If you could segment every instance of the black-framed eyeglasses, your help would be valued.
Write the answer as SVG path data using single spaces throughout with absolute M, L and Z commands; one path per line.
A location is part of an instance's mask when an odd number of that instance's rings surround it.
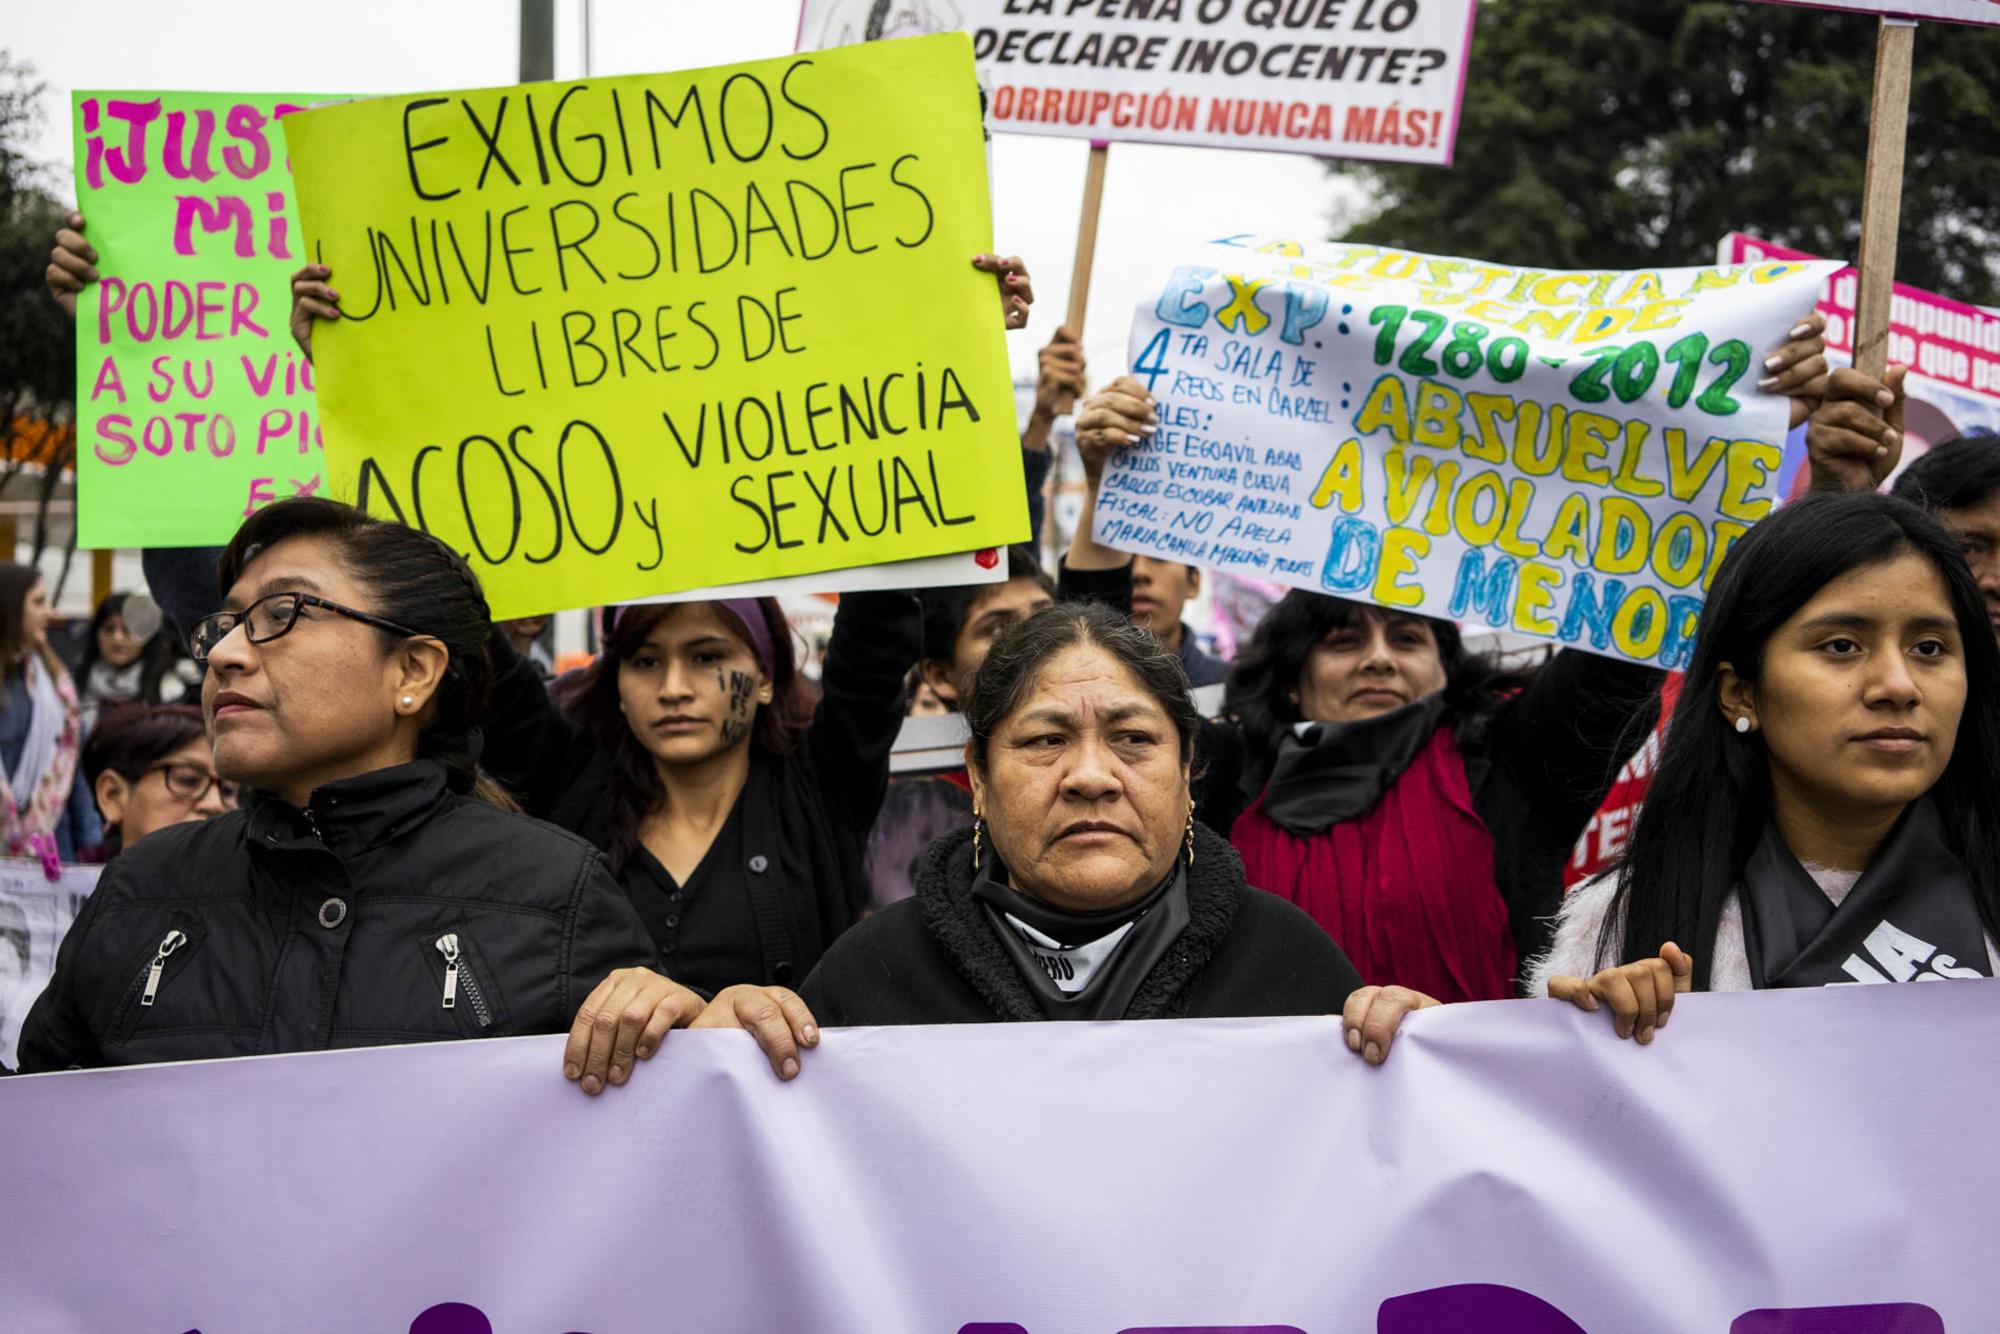
M 310 605 L 407 637 L 422 637 L 421 633 L 383 618 L 313 595 L 297 592 L 280 592 L 257 600 L 240 612 L 217 612 L 197 622 L 190 636 L 189 651 L 197 663 L 206 663 L 212 650 L 239 625 L 243 627 L 250 642 L 256 644 L 269 642 L 285 635 L 294 627 L 303 606 Z
M 224 805 L 233 809 L 238 803 L 239 787 L 236 783 L 221 779 L 198 766 L 179 762 L 163 762 L 149 767 L 144 774 L 160 772 L 170 793 L 191 803 L 200 802 L 212 788 L 216 789 Z

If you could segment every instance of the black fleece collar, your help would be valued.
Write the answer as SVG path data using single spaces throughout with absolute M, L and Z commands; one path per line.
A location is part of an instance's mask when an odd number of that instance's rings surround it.
M 1159 887 L 1134 904 L 1107 913 L 1077 914 L 1054 909 L 1013 888 L 997 859 L 991 859 L 976 873 L 972 887 L 1003 947 L 1029 985 L 1043 1011 L 1052 1019 L 1095 1020 L 1123 1018 L 1140 984 L 1179 937 L 1187 923 L 1185 868 L 1178 862 Z M 1082 990 L 1066 994 L 1044 969 L 1042 952 L 1030 948 L 1006 918 L 1010 916 L 1066 947 L 1086 945 L 1129 925 Z
M 926 927 L 961 975 L 1004 1021 L 1036 1021 L 1048 1018 L 1017 966 L 1009 956 L 972 888 L 976 873 L 971 863 L 971 831 L 965 828 L 936 840 L 925 853 L 916 873 L 916 894 Z M 1165 1018 L 1185 1014 L 1191 989 L 1230 932 L 1246 882 L 1238 854 L 1221 837 L 1196 822 L 1196 864 L 1187 870 L 1187 923 L 1139 985 L 1122 1017 L 1129 1019 Z

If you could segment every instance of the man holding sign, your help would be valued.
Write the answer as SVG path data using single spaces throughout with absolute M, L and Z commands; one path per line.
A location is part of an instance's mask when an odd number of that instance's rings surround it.
M 1445 999 L 1488 999 L 1514 994 L 1518 964 L 1543 949 L 1561 890 L 1559 868 L 1625 754 L 1645 736 L 1662 666 L 1684 655 L 1700 590 L 1728 544 L 1771 506 L 1788 392 L 1815 391 L 1825 372 L 1817 319 L 1804 320 L 1819 278 L 1794 266 L 1633 274 L 1559 274 L 1374 249 L 1232 239 L 1183 267 L 1138 311 L 1132 343 L 1136 371 L 1084 405 L 1077 437 L 1088 458 L 1109 456 L 1079 561 L 1111 565 L 1120 546 L 1293 583 L 1238 660 L 1227 707 L 1248 744 L 1253 805 L 1232 832 L 1254 883 L 1298 901 L 1340 941 L 1367 980 L 1389 975 Z M 1473 619 L 1578 646 L 1529 679 L 1465 651 L 1456 621 Z

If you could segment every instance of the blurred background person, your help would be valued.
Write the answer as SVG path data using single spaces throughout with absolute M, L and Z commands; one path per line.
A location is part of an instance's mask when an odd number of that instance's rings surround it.
M 108 707 L 129 703 L 180 703 L 199 690 L 200 670 L 178 645 L 158 606 L 145 594 L 114 592 L 102 600 L 93 616 L 79 662 L 76 679 L 85 735 L 93 731 L 102 712 Z
M 1224 710 L 1241 731 L 1247 756 L 1245 794 L 1257 794 L 1230 834 L 1253 883 L 1298 903 L 1342 945 L 1368 982 L 1393 978 L 1445 1000 L 1489 1000 L 1514 995 L 1517 963 L 1547 946 L 1548 921 L 1562 899 L 1561 868 L 1622 764 L 1652 728 L 1662 673 L 1646 666 L 1573 650 L 1558 651 L 1539 671 L 1510 673 L 1495 660 L 1467 652 L 1455 624 L 1295 589 L 1260 624 L 1231 674 Z
M 547 640 L 547 633 L 553 617 L 547 614 L 501 621 L 496 623 L 496 628 L 505 635 L 517 654 L 531 663 L 546 680 L 554 676 L 554 658 Z
M 1197 566 L 1140 555 L 1132 559 L 1131 615 L 1134 622 L 1151 631 L 1179 659 L 1194 689 L 1224 683 L 1230 664 L 1201 649 L 1191 628 L 1182 619 L 1186 605 L 1200 594 L 1203 574 Z
M 1956 541 L 1981 593 L 1991 627 L 2000 636 L 2000 437 L 1981 429 L 1934 446 L 1899 475 L 1891 488 L 1892 495 L 1917 503 L 1930 510 Z
M 1000 582 L 934 588 L 921 592 L 923 626 L 921 668 L 924 681 L 949 710 L 955 711 L 992 644 L 1003 630 L 1056 601 L 1056 585 L 1042 569 L 1032 546 L 1021 544 L 1006 548 L 1007 578 Z
M 8 855 L 38 857 L 52 879 L 59 873 L 59 864 L 101 839 L 101 828 L 86 785 L 78 780 L 82 733 L 81 711 L 72 679 L 47 641 L 52 612 L 40 572 L 13 562 L 0 562 L 0 717 L 0 846 Z
M 201 710 L 195 705 L 138 703 L 118 706 L 105 713 L 83 747 L 81 762 L 85 782 L 92 793 L 105 831 L 99 847 L 80 854 L 83 861 L 105 861 L 158 829 L 186 821 L 202 820 L 237 807 L 237 785 L 217 776 Z
M 951 711 L 922 677 L 920 670 L 913 670 L 908 678 L 907 691 L 906 717 L 947 716 Z

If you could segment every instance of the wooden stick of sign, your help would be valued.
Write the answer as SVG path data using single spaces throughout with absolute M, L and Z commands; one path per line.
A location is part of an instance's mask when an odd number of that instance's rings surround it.
M 1886 367 L 1898 237 L 1915 29 L 1915 20 L 1884 18 L 1880 22 L 1871 111 L 1858 264 L 1858 288 L 1853 357 L 1855 368 L 1879 380 Z
M 1084 328 L 1097 236 L 1108 150 L 1108 142 L 1093 140 L 1090 148 L 1071 280 L 1066 326 L 1080 344 L 1084 341 Z M 1074 406 L 1072 397 L 1065 393 L 1057 405 L 1059 414 L 1069 413 Z

